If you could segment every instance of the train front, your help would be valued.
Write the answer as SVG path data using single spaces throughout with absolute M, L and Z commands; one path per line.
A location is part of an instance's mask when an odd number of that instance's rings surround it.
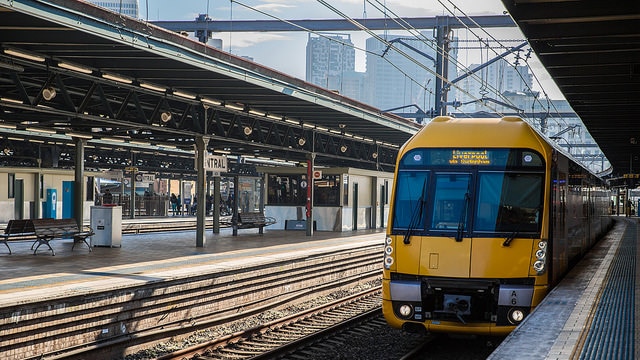
M 383 314 L 390 325 L 404 330 L 504 336 L 513 330 L 543 298 L 547 289 L 547 236 L 549 203 L 545 194 L 548 190 L 546 149 L 526 123 L 512 119 L 463 119 L 437 118 L 405 145 L 399 156 L 385 247 L 383 281 Z

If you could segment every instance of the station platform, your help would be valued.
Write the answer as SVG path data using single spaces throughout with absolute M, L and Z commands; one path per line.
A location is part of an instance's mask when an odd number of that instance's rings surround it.
M 198 248 L 195 244 L 195 230 L 131 234 L 123 234 L 121 248 L 93 247 L 91 252 L 84 246 L 78 246 L 72 251 L 73 239 L 51 241 L 57 255 L 52 256 L 49 251 L 41 250 L 34 257 L 30 241 L 11 243 L 12 256 L 0 247 L 0 307 L 26 304 L 30 299 L 40 301 L 118 287 L 136 286 L 164 280 L 171 277 L 201 274 L 204 268 L 213 273 L 226 266 L 241 267 L 261 261 L 266 264 L 288 253 L 305 253 L 311 256 L 337 248 L 345 248 L 365 243 L 383 245 L 384 229 L 347 232 L 314 232 L 313 236 L 307 236 L 304 231 L 268 230 L 261 234 L 255 229 L 240 230 L 237 236 L 232 236 L 231 229 L 223 228 L 218 235 L 207 229 L 205 246 Z M 581 260 L 525 321 L 498 346 L 488 359 L 640 359 L 640 312 L 640 291 L 637 285 L 640 280 L 640 269 L 636 265 L 636 259 L 640 256 L 638 218 L 617 217 L 614 228 Z M 160 219 L 138 219 L 137 221 L 164 221 Z
M 545 298 L 541 303 L 497 348 L 488 358 L 494 360 L 501 359 L 586 359 L 640 359 L 640 290 L 637 285 L 640 280 L 640 269 L 636 264 L 640 254 L 638 224 L 638 218 L 618 217 L 614 227 L 603 239 L 598 242 Z

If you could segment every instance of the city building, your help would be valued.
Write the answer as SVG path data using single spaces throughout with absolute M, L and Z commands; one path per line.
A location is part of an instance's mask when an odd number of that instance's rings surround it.
M 90 0 L 88 1 L 96 5 L 133 18 L 139 18 L 139 1 L 137 0 L 100 1 L 94 0 Z
M 348 75 L 350 78 L 354 76 L 355 68 L 355 49 L 349 34 L 313 34 L 309 33 L 306 49 L 306 81 L 330 90 L 345 94 L 344 77 Z

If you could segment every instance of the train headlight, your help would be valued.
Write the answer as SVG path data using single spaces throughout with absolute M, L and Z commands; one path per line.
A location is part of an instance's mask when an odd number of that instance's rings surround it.
M 545 265 L 546 261 L 547 241 L 541 240 L 538 244 L 538 248 L 535 252 L 536 261 L 533 263 L 533 267 L 536 272 L 540 275 L 547 269 Z
M 533 265 L 534 270 L 540 274 L 544 272 L 545 268 L 545 264 L 544 261 L 540 260 L 537 260 Z
M 406 304 L 402 304 L 398 309 L 399 315 L 402 317 L 407 319 L 411 317 L 413 313 L 413 309 L 411 305 Z
M 525 315 L 523 311 L 519 309 L 512 309 L 509 313 L 509 321 L 513 324 L 517 324 L 521 322 L 524 319 Z
M 392 265 L 394 262 L 394 260 L 392 256 L 394 250 L 392 245 L 392 239 L 389 235 L 385 238 L 384 259 L 383 261 L 385 269 L 389 270 Z

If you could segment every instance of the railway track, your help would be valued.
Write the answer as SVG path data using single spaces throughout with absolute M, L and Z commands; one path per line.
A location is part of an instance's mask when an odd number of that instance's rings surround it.
M 159 360 L 190 359 L 224 360 L 231 359 L 261 359 L 278 358 L 300 351 L 314 351 L 312 347 L 315 342 L 334 333 L 377 319 L 379 324 L 386 326 L 381 318 L 380 299 L 380 289 L 376 287 L 327 304 L 298 313 L 249 329 L 245 330 L 202 344 L 160 357 Z
M 170 340 L 187 338 L 195 332 L 229 323 L 293 304 L 380 279 L 380 245 L 338 251 L 326 254 L 287 259 L 273 263 L 234 267 L 222 270 L 211 268 L 212 273 L 160 281 L 152 281 L 143 285 L 61 298 L 32 304 L 30 309 L 19 306 L 2 309 L 6 313 L 15 315 L 0 321 L 3 332 L 0 349 L 19 353 L 25 348 L 46 349 L 37 353 L 34 358 L 51 359 L 119 358 Z M 58 344 L 78 344 L 62 348 Z

